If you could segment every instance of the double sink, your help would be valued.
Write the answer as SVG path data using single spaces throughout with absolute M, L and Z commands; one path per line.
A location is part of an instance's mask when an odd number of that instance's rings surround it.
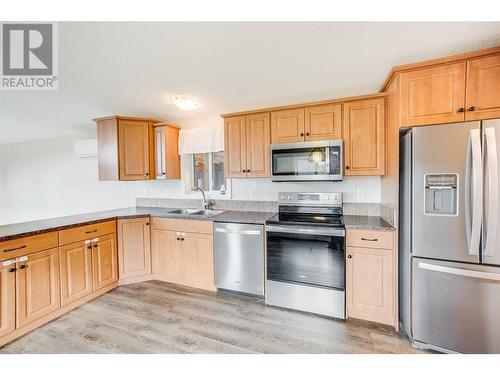
M 168 211 L 168 214 L 189 215 L 209 216 L 209 217 L 217 215 L 222 213 L 226 211 L 222 210 L 204 209 L 196 209 L 185 208 L 181 209 L 177 209 L 172 211 Z

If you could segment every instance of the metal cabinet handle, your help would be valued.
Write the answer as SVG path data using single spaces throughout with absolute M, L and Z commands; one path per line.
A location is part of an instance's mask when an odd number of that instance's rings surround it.
M 373 239 L 366 238 L 362 237 L 361 240 L 366 241 L 378 241 L 378 239 L 377 238 Z
M 177 237 L 176 240 L 179 241 L 180 239 L 180 237 Z
M 93 247 L 96 248 L 98 247 L 98 244 L 94 244 Z
M 184 241 L 186 239 L 183 237 L 179 239 L 182 241 Z
M 352 255 L 348 255 L 348 258 L 351 259 L 352 257 Z
M 310 133 L 308 132 L 307 131 L 306 136 L 310 136 Z
M 461 113 L 465 112 L 465 108 L 462 107 L 458 109 L 457 112 Z
M 351 168 L 349 166 L 345 166 L 346 171 L 347 170 Z
M 303 137 L 304 135 L 304 133 L 300 133 L 300 136 Z
M 145 176 L 149 176 L 149 173 L 145 173 Z
M 97 229 L 93 229 L 95 230 L 86 231 L 85 234 L 87 234 L 94 233 L 98 231 Z
M 86 247 L 88 248 L 86 249 L 90 249 L 88 250 L 92 249 L 92 245 L 90 245 Z
M 16 272 L 17 269 L 15 268 L 11 268 L 7 271 L 11 273 L 13 272 Z
M 26 248 L 26 245 L 22 245 L 22 246 L 16 248 L 8 249 L 3 250 L 3 252 L 10 252 L 18 250 L 25 248 Z
M 468 108 L 468 111 L 475 111 L 476 109 L 476 107 L 474 106 L 472 106 Z
M 28 265 L 23 265 L 19 266 L 19 268 L 20 270 L 28 268 Z

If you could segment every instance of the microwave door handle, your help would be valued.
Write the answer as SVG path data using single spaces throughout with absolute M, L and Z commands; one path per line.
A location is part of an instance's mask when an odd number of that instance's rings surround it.
M 329 175 L 332 173 L 332 169 L 330 163 L 330 147 L 325 147 L 325 154 L 326 170 L 326 174 Z
M 498 223 L 498 191 L 499 187 L 498 178 L 498 158 L 497 153 L 495 129 L 491 127 L 485 129 L 485 134 L 487 157 L 488 166 L 487 170 L 488 184 L 488 209 L 486 237 L 484 252 L 484 256 L 493 256 L 495 251 Z
M 481 202 L 482 192 L 480 175 L 482 175 L 480 147 L 480 138 L 479 129 L 471 129 L 469 133 L 466 159 L 465 174 L 465 203 L 464 207 L 466 232 L 468 252 L 469 255 L 479 255 L 479 246 L 481 223 L 481 214 L 482 206 Z

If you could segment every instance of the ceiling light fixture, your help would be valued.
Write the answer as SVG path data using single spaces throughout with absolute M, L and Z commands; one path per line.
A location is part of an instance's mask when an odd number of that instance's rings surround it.
M 187 111 L 195 109 L 199 107 L 199 103 L 193 99 L 189 97 L 185 96 L 173 96 L 172 99 L 173 104 L 178 108 L 184 111 Z

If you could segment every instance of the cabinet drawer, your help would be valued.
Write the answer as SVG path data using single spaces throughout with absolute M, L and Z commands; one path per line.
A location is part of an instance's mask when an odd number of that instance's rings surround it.
M 152 218 L 152 229 L 159 229 L 171 231 L 187 232 L 192 233 L 209 234 L 213 233 L 213 221 L 197 220 L 193 220 L 162 218 Z
M 348 230 L 346 236 L 347 247 L 363 247 L 383 249 L 392 249 L 393 247 L 394 235 L 393 231 L 385 231 L 363 230 Z
M 87 239 L 98 237 L 106 234 L 115 233 L 116 231 L 116 222 L 117 221 L 113 220 L 103 222 L 94 224 L 84 225 L 73 228 L 63 230 L 59 231 L 59 241 L 60 245 L 64 245 L 80 241 Z
M 0 261 L 11 259 L 29 254 L 35 252 L 56 247 L 58 246 L 58 240 L 57 231 L 55 231 L 46 233 L 0 242 Z

